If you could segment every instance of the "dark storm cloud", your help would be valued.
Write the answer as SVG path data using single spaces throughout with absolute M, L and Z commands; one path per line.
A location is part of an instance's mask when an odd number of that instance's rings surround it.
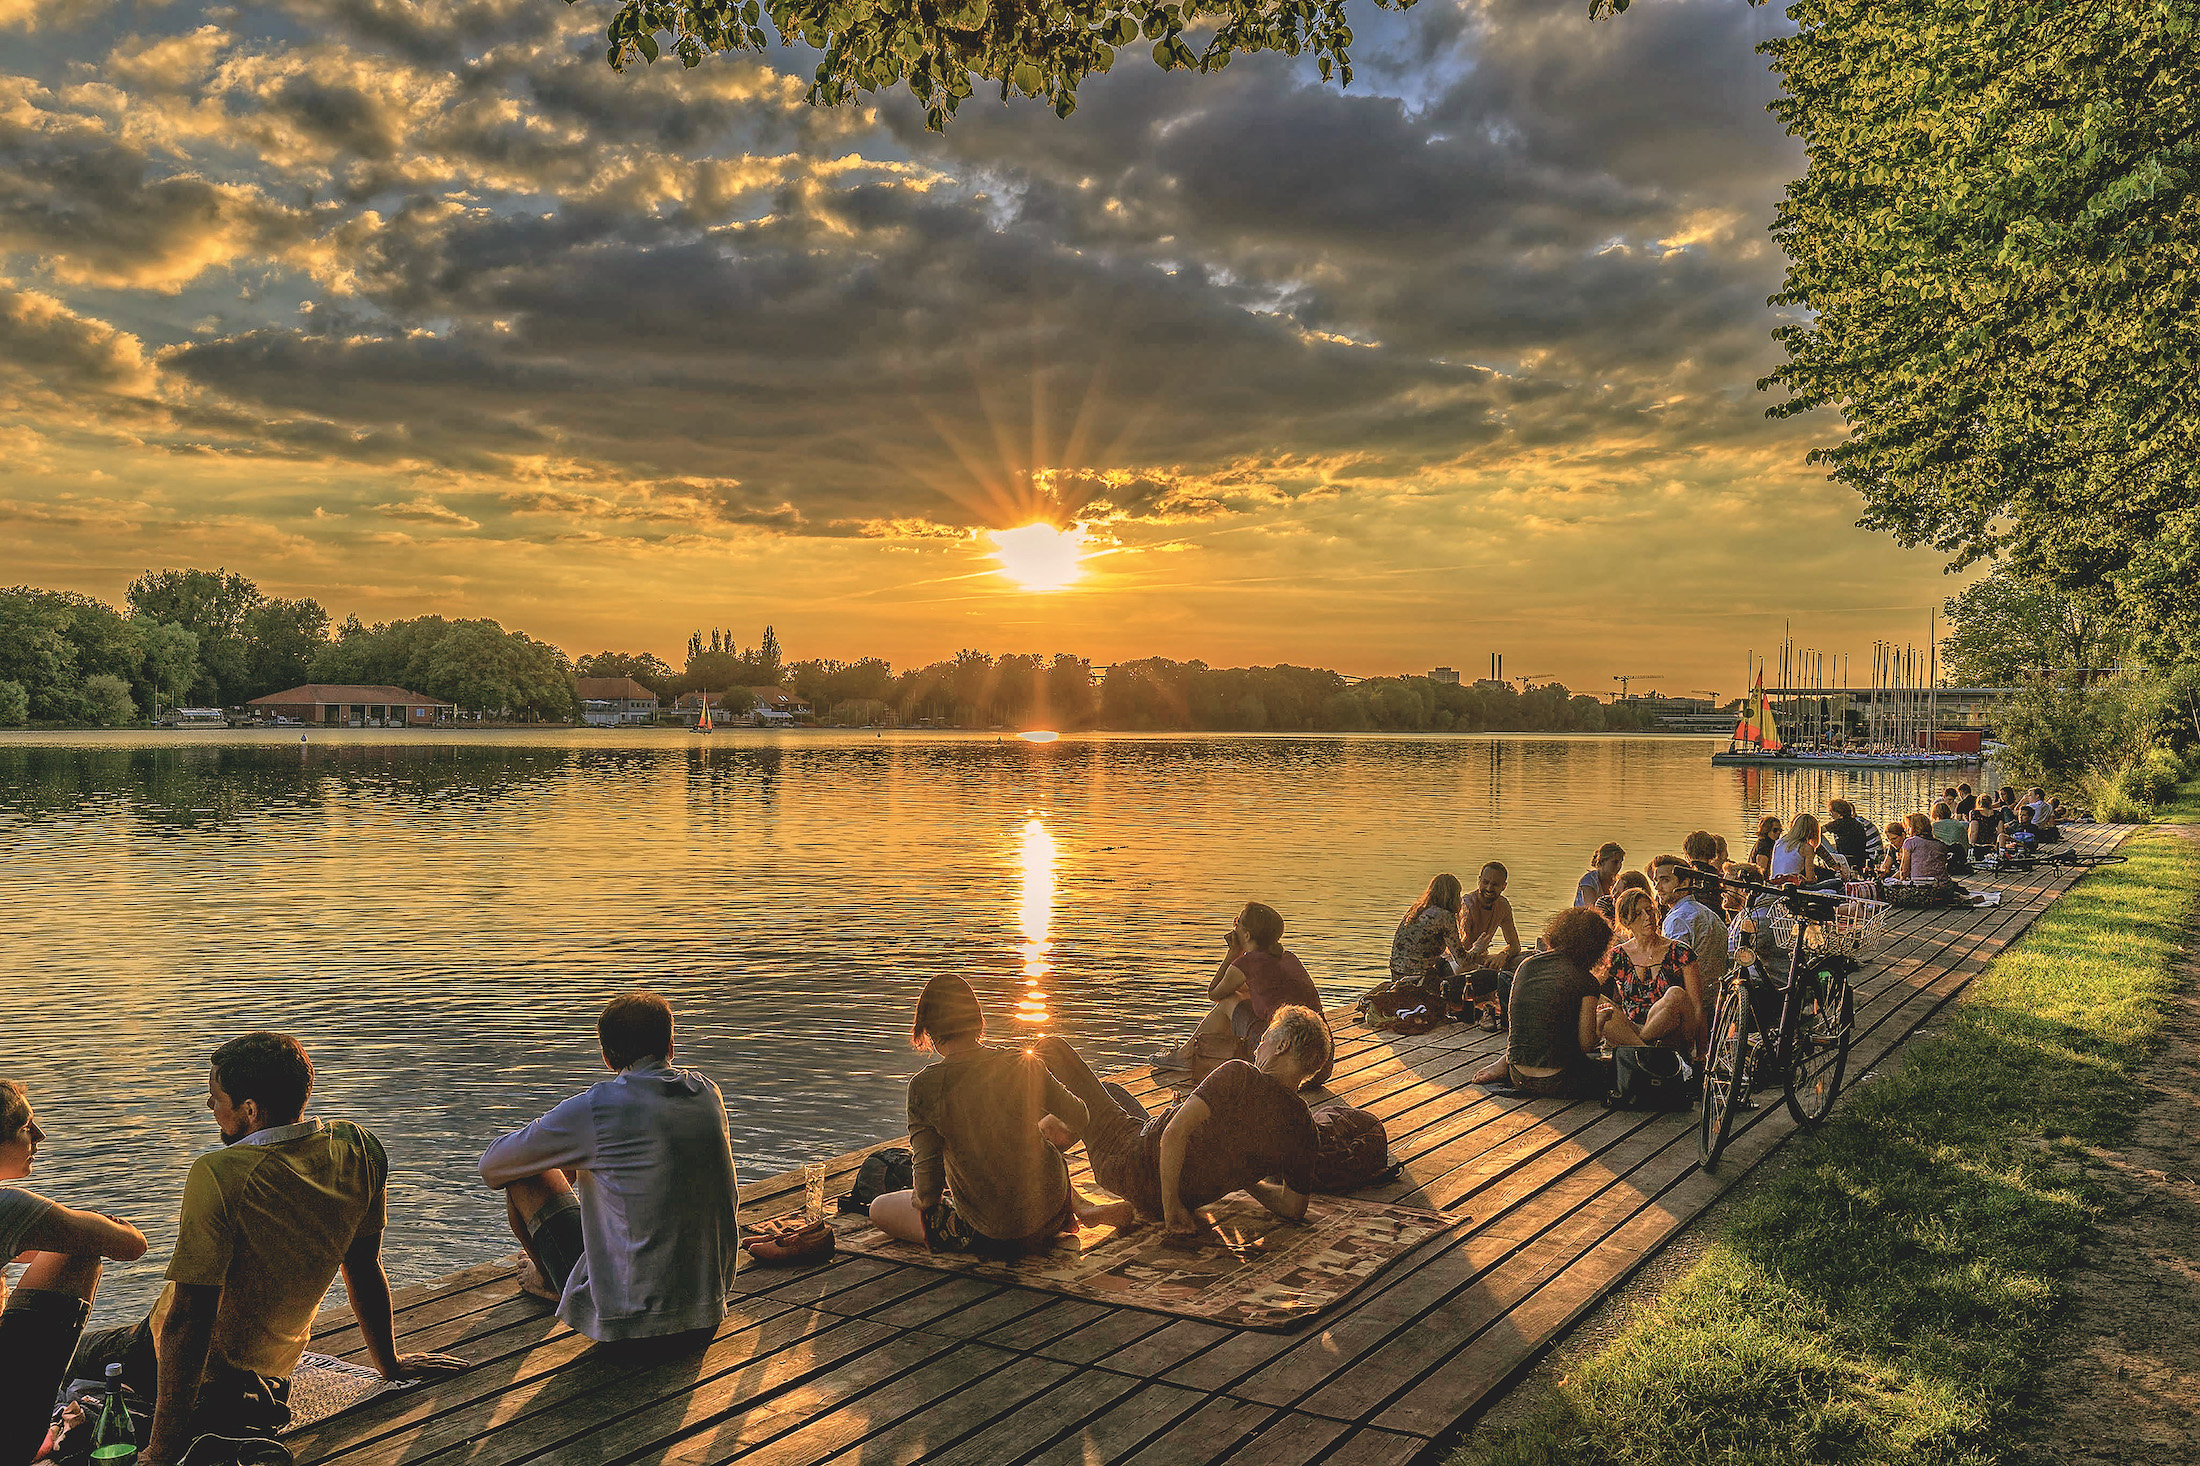
M 399 465 L 428 476 L 541 481 L 478 506 L 449 494 L 388 498 L 371 510 L 433 526 L 499 513 L 617 525 L 720 525 L 816 535 L 893 533 L 1049 516 L 1165 522 L 1209 518 L 1360 486 L 1503 468 L 1555 446 L 1642 457 L 1761 442 L 1770 434 L 1748 382 L 1762 369 L 1778 262 L 1762 231 L 1793 151 L 1761 111 L 1769 86 L 1746 53 L 1763 15 L 1726 0 L 1659 6 L 1592 28 L 1577 5 L 1433 5 L 1369 24 L 1359 49 L 1376 92 L 1308 86 L 1296 65 L 1259 59 L 1195 80 L 1136 64 L 1088 87 L 1072 120 L 974 102 L 943 142 L 890 102 L 883 134 L 854 135 L 860 116 L 803 108 L 799 83 L 748 60 L 614 77 L 573 12 L 540 4 L 290 0 L 314 40 L 247 39 L 247 24 L 132 41 L 113 76 L 132 89 L 137 122 L 31 82 L 0 98 L 0 244 L 57 280 L 174 290 L 221 266 L 254 265 L 299 279 L 315 309 L 174 338 L 158 359 L 168 391 L 209 422 L 265 421 L 264 448 Z

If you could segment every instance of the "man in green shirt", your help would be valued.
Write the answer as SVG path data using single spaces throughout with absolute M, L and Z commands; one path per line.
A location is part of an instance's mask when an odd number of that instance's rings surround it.
M 371 1364 L 389 1380 L 460 1366 L 445 1356 L 396 1354 L 389 1283 L 381 1259 L 387 1159 L 379 1139 L 353 1122 L 302 1117 L 314 1077 L 309 1057 L 292 1036 L 256 1031 L 222 1045 L 212 1056 L 206 1102 L 225 1144 L 196 1158 L 188 1174 L 166 1287 L 146 1324 L 87 1340 L 72 1368 L 80 1377 L 96 1377 L 110 1359 L 122 1359 L 128 1385 L 155 1398 L 154 1425 L 142 1459 L 148 1466 L 173 1466 L 196 1436 L 270 1437 L 289 1422 L 289 1378 L 303 1352 L 322 1299 L 340 1270 Z M 147 1379 L 148 1343 L 158 1374 Z

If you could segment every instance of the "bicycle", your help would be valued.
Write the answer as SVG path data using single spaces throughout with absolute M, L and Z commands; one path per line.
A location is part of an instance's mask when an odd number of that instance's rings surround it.
M 1854 1020 L 1854 998 L 1849 979 L 1875 951 L 1885 931 L 1887 903 L 1795 889 L 1770 893 L 1784 913 L 1752 914 L 1752 925 L 1762 919 L 1788 959 L 1785 982 L 1775 980 L 1752 942 L 1743 942 L 1716 1001 L 1700 1102 L 1699 1159 L 1706 1171 L 1715 1166 L 1729 1139 L 1737 1112 L 1754 1106 L 1755 1091 L 1779 1081 L 1791 1116 L 1806 1129 L 1815 1129 L 1830 1111 L 1846 1069 Z M 1776 991 L 1781 996 L 1777 1018 L 1767 1024 L 1762 1001 Z M 1756 901 L 1765 900 L 1768 888 L 1744 886 Z
M 2087 854 L 2068 848 L 2050 852 L 1990 849 L 1972 859 L 1973 870 L 1982 873 L 2029 873 L 2041 870 L 2092 870 L 2102 866 L 2128 862 L 2129 856 L 2110 853 Z

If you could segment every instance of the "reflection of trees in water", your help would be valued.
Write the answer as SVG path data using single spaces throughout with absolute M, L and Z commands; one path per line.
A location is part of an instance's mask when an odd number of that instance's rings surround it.
M 686 783 L 691 800 L 713 805 L 720 802 L 761 803 L 768 811 L 774 806 L 788 751 L 776 745 L 746 745 L 729 743 L 691 744 L 686 751 Z
M 33 821 L 69 816 L 92 804 L 119 800 L 152 827 L 191 828 L 276 807 L 321 809 L 365 790 L 397 803 L 510 800 L 574 775 L 609 781 L 645 775 L 662 761 L 662 753 L 644 749 L 596 749 L 389 742 L 300 744 L 218 744 L 118 747 L 0 747 L 0 811 Z

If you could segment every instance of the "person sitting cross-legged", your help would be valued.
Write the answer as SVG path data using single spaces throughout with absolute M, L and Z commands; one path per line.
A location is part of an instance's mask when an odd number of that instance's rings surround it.
M 1542 949 L 1524 959 L 1512 977 L 1507 1052 L 1471 1076 L 1471 1083 L 1513 1086 L 1535 1096 L 1562 1097 L 1588 1092 L 1602 1083 L 1594 1062 L 1585 1055 L 1597 1046 L 1598 967 L 1612 941 L 1612 926 L 1594 906 L 1577 906 L 1557 912 L 1543 928 Z
M 674 1015 L 666 999 L 640 990 L 611 999 L 598 1017 L 597 1032 L 603 1064 L 614 1074 L 490 1145 L 477 1165 L 483 1184 L 506 1193 L 508 1221 L 527 1253 L 521 1286 L 557 1303 L 557 1316 L 576 1332 L 602 1343 L 713 1331 L 721 1321 L 741 1252 L 736 1175 L 719 1088 L 699 1071 L 673 1067 Z
M 1295 1004 L 1321 1012 L 1319 991 L 1299 958 L 1283 946 L 1284 919 L 1275 909 L 1257 901 L 1245 904 L 1225 936 L 1227 951 L 1206 991 L 1212 1005 L 1186 1044 L 1155 1056 L 1154 1068 L 1189 1071 L 1200 1078 L 1216 1063 L 1249 1055 L 1279 1008 Z M 1325 1080 L 1329 1069 L 1325 1062 L 1319 1076 Z
M 1676 1048 L 1693 1056 L 1701 1052 L 1707 1031 L 1701 969 L 1690 947 L 1664 935 L 1656 900 L 1646 893 L 1626 892 L 1617 903 L 1616 944 L 1606 953 L 1602 973 L 1607 1001 L 1597 1008 L 1601 1036 L 1615 1047 L 1653 1045 Z
M 1062 1150 L 1084 1136 L 1088 1107 L 1056 1078 L 1032 1050 L 987 1044 L 984 1011 L 966 979 L 943 973 L 929 980 L 919 997 L 911 1035 L 912 1046 L 932 1049 L 940 1057 L 910 1080 L 907 1121 L 913 1165 L 913 1188 L 879 1195 L 870 1203 L 869 1217 L 885 1233 L 935 1252 L 1010 1257 L 1042 1249 L 1071 1226 L 1118 1225 L 1132 1220 L 1128 1203 L 1089 1204 L 1071 1182 Z
M 340 1271 L 368 1361 L 387 1380 L 407 1379 L 465 1366 L 448 1355 L 396 1353 L 390 1288 L 382 1260 L 388 1162 L 381 1141 L 356 1123 L 303 1116 L 315 1076 L 306 1050 L 290 1035 L 261 1030 L 230 1040 L 211 1055 L 207 1102 L 224 1145 L 197 1157 L 187 1175 L 167 1286 L 146 1323 L 87 1334 L 70 1369 L 73 1377 L 99 1379 L 107 1363 L 122 1362 L 126 1386 L 154 1403 L 153 1425 L 141 1459 L 150 1466 L 173 1466 L 199 1437 L 270 1438 L 290 1422 L 289 1385 L 325 1294 Z
M 1155 1117 L 1119 1086 L 1104 1085 L 1067 1042 L 1055 1036 L 1039 1041 L 1035 1051 L 1051 1072 L 1087 1107 L 1084 1140 L 1096 1182 L 1129 1203 L 1141 1219 L 1163 1221 L 1173 1235 L 1205 1230 L 1194 1209 L 1243 1190 L 1269 1211 L 1290 1221 L 1303 1220 L 1311 1191 L 1318 1148 L 1315 1124 L 1300 1093 L 1329 1062 L 1329 1032 L 1320 1013 L 1295 1004 L 1277 1010 L 1259 1042 L 1252 1063 L 1234 1060 L 1218 1067 L 1192 1092 Z M 1046 1129 L 1056 1145 L 1067 1145 L 1069 1136 L 1058 1120 Z
M 13 1184 L 29 1176 L 46 1133 L 39 1127 L 24 1084 L 0 1079 L 0 1462 L 9 1466 L 49 1456 L 56 1442 L 49 1438 L 48 1422 L 100 1281 L 102 1260 L 136 1261 L 148 1245 L 138 1228 L 98 1212 L 75 1210 Z M 18 1260 L 25 1266 L 12 1292 L 6 1285 L 5 1269 Z

